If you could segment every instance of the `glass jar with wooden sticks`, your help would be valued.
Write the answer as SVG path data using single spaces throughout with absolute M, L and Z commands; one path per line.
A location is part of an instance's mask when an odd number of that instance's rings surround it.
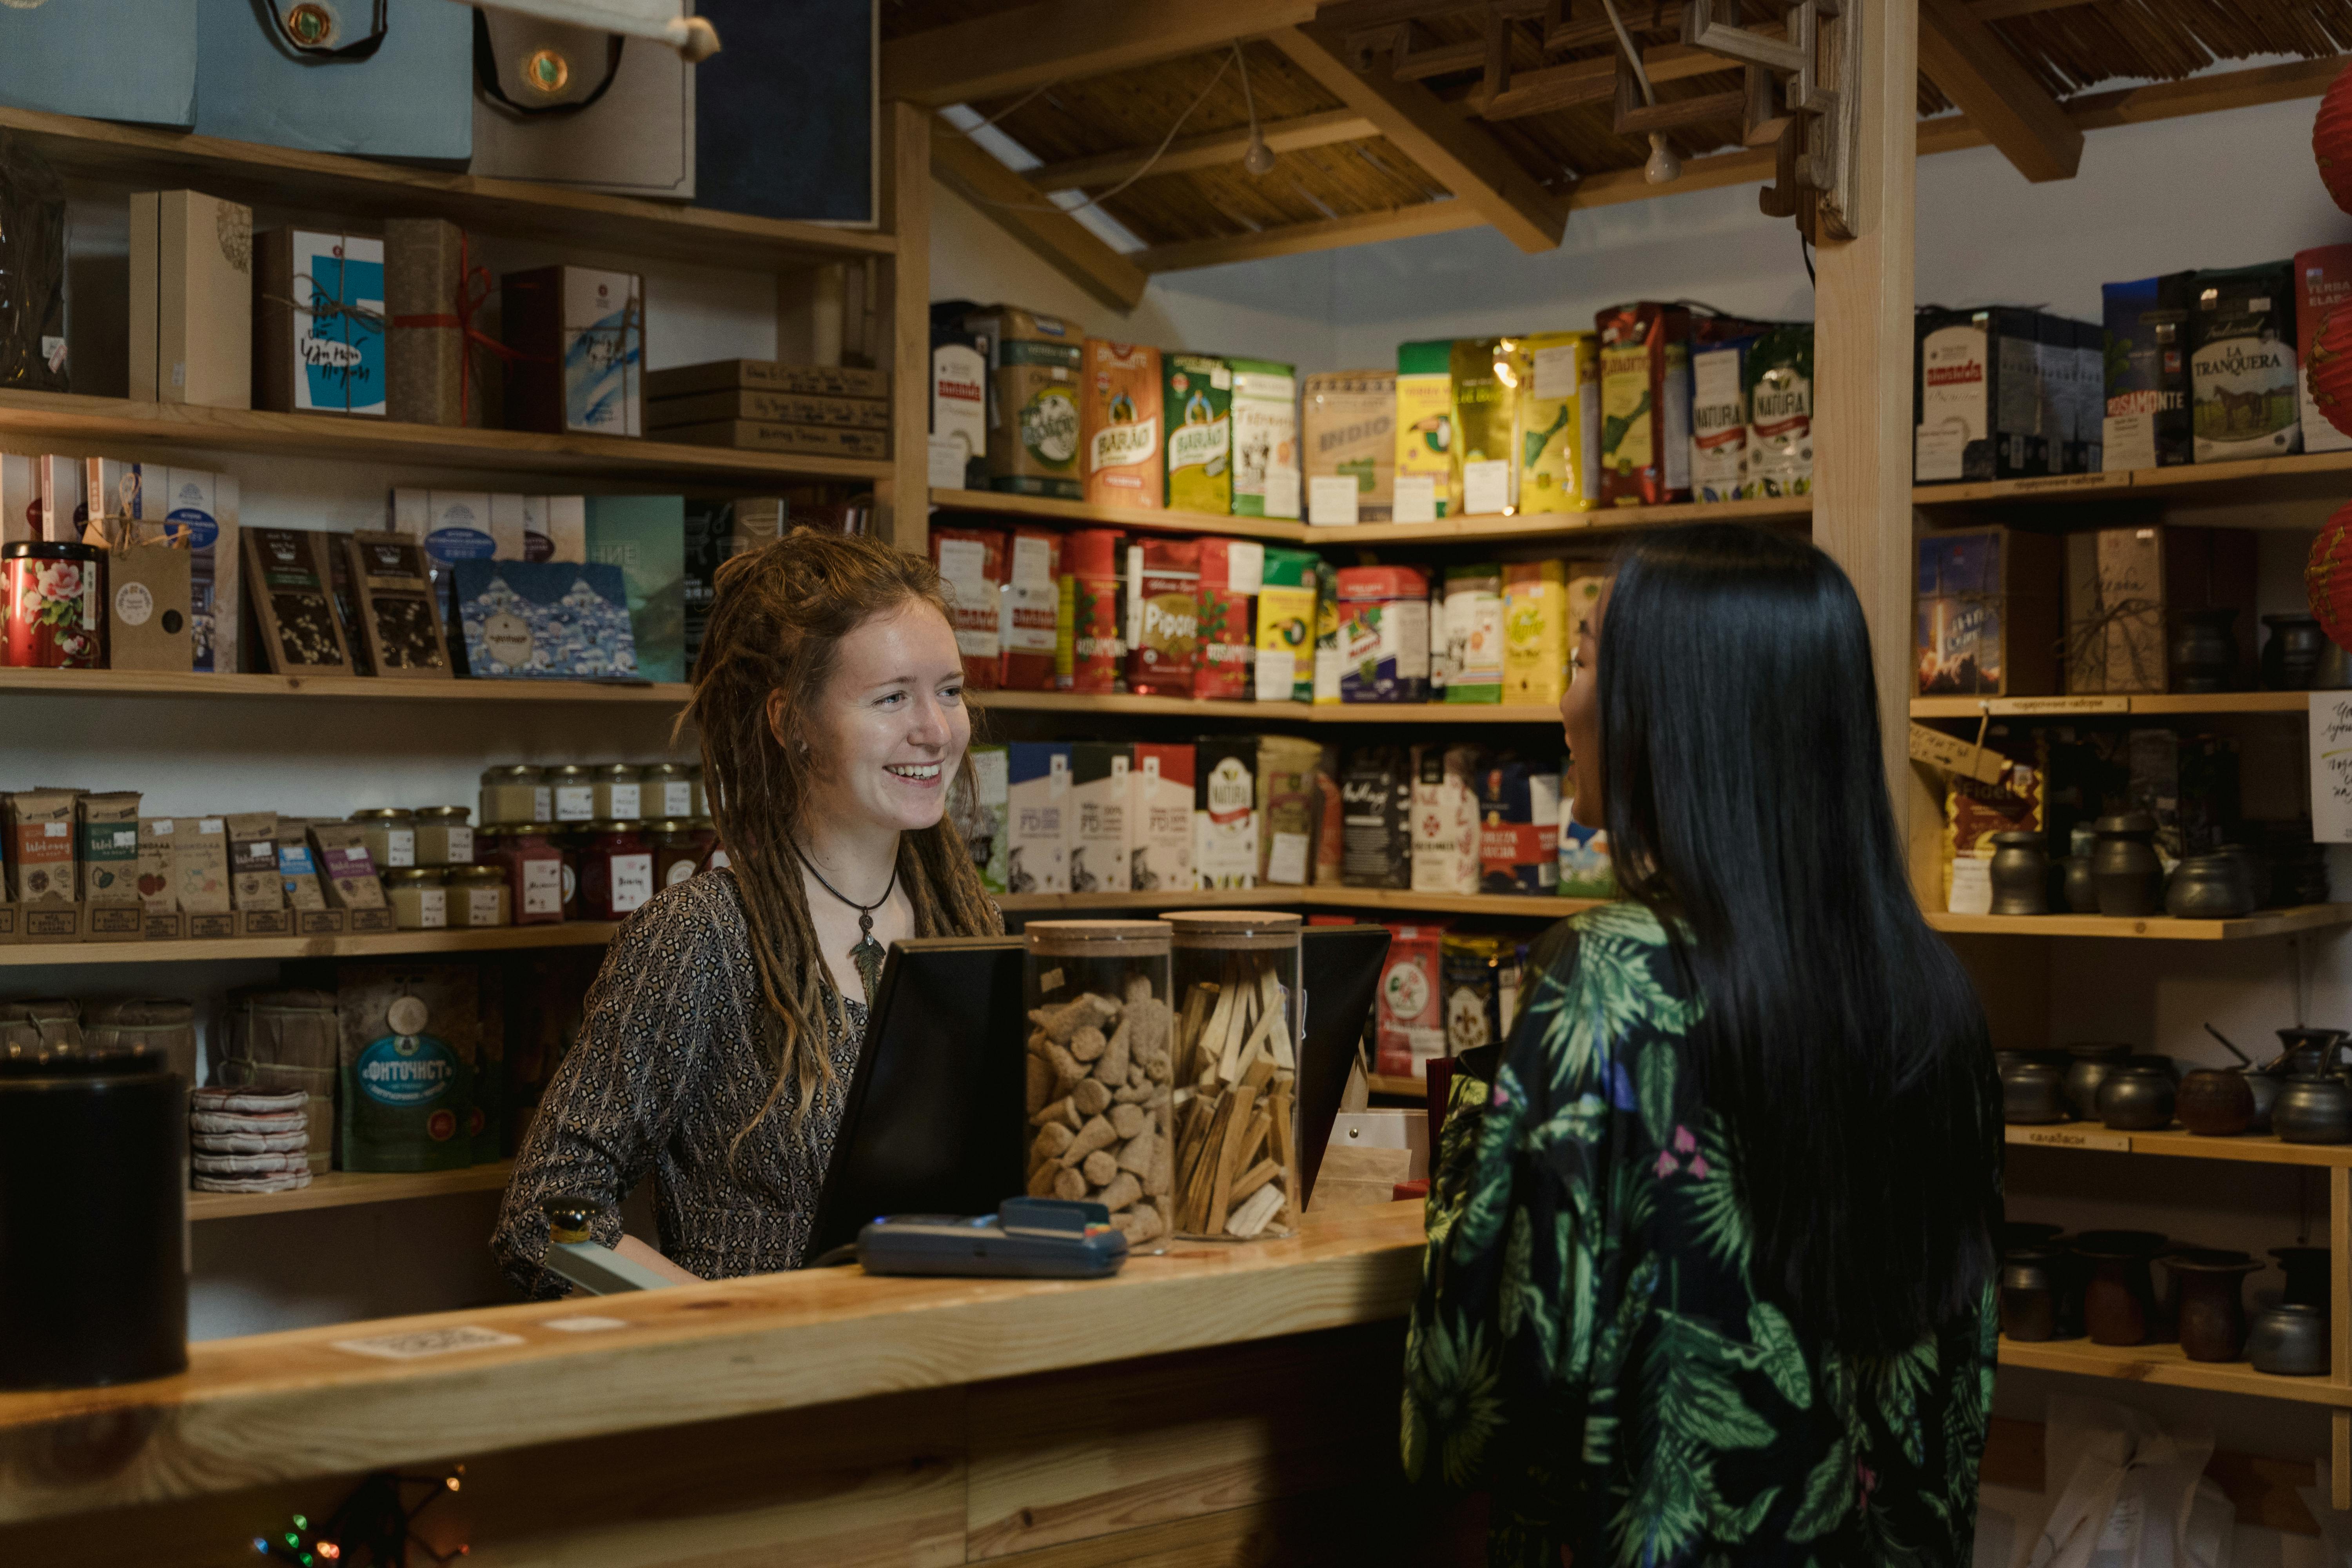
M 1164 1252 L 1168 1244 L 1172 1163 L 1169 1136 L 1171 1100 L 1170 927 L 1160 921 L 1033 921 L 1025 926 L 1024 1005 L 1029 1022 L 1026 1091 L 1029 1133 L 1027 1192 L 1032 1195 L 1100 1203 L 1127 1238 L 1131 1254 Z
M 1223 910 L 1170 913 L 1162 917 L 1173 929 L 1171 973 L 1178 1000 L 1173 1094 L 1175 1230 L 1181 1236 L 1245 1241 L 1289 1236 L 1299 1221 L 1295 1115 L 1300 999 L 1301 916 L 1291 912 Z

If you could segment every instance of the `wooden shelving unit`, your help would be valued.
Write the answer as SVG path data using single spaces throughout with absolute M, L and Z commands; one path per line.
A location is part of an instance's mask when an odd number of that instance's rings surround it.
M 2352 1171 L 2352 1145 L 2290 1143 L 2270 1134 L 2221 1137 L 2200 1136 L 2178 1127 L 2148 1131 L 2116 1131 L 2090 1121 L 2042 1124 L 2010 1124 L 2005 1127 L 2005 1142 L 2014 1145 L 2096 1152 L 2200 1159 Z
M 1555 706 L 1463 703 L 1370 703 L 1308 704 L 1287 701 L 1261 702 L 1114 694 L 1090 694 L 1000 689 L 967 691 L 971 703 L 983 710 L 1057 712 L 1150 716 L 1187 720 L 1210 719 L 1318 724 L 1484 724 L 1561 723 L 1559 711 Z
M 191 1223 L 271 1215 L 320 1209 L 398 1202 L 505 1188 L 512 1170 L 511 1160 L 455 1171 L 407 1173 L 383 1173 L 333 1172 L 315 1176 L 309 1185 L 289 1192 L 268 1194 L 190 1192 L 186 1211 Z
M 2017 717 L 2052 720 L 2126 716 L 2308 713 L 2311 692 L 2303 690 L 2259 690 L 2212 694 L 2135 694 L 1994 698 L 1957 696 L 1913 698 L 1909 715 L 1915 719 L 1965 719 Z
M 2233 502 L 2342 498 L 2347 488 L 2345 476 L 2352 471 L 2352 452 L 2335 452 L 2116 472 L 2042 477 L 1982 482 L 1915 486 L 1912 503 L 1927 508 L 2010 503 L 2113 502 L 2142 498 L 2161 505 L 2225 500 Z
M 471 679 L 416 680 L 354 677 L 241 674 L 219 675 L 0 668 L 0 696 L 14 694 L 93 698 L 131 698 L 275 700 L 289 699 L 439 703 L 563 704 L 615 705 L 673 709 L 684 707 L 692 689 L 682 683 Z
M 2352 922 L 2352 903 L 2332 903 L 2261 911 L 2237 919 L 2207 921 L 2151 917 L 2144 919 L 2063 914 L 2042 916 L 2005 916 L 1957 914 L 1930 910 L 1926 917 L 1931 927 L 1946 932 L 2051 937 L 2092 937 L 2203 941 L 2226 941 L 2284 935 Z
M 382 933 L 112 942 L 40 943 L 0 945 L 0 969 L 44 968 L 62 964 L 120 965 L 481 952 L 606 945 L 619 928 L 616 923 L 583 921 L 469 930 L 406 931 Z
M 1320 886 L 1306 887 L 1266 886 L 1258 888 L 1140 892 L 996 895 L 996 901 L 1008 913 L 1034 914 L 1100 910 L 1158 911 L 1212 907 L 1350 910 L 1372 912 L 1433 913 L 1557 920 L 1595 906 L 1600 900 L 1526 895 L 1415 893 L 1409 890 Z
M 1377 1096 L 1400 1097 L 1426 1101 L 1427 1086 L 1423 1080 L 1411 1076 L 1370 1074 L 1366 1079 L 1369 1092 Z
M 2001 1338 L 1997 1354 L 2000 1365 L 2138 1383 L 2321 1405 L 2341 1409 L 2352 1408 L 2352 1385 L 2334 1376 L 2294 1377 L 2258 1373 L 2247 1363 L 2205 1363 L 2189 1361 L 2178 1343 L 2152 1343 L 2124 1347 L 2098 1345 L 2085 1340 L 2020 1342 Z

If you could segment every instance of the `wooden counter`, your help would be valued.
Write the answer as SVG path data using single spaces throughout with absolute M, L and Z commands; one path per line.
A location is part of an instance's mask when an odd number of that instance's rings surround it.
M 946 1563 L 1003 1557 L 1066 1568 L 1173 1552 L 1188 1562 L 1308 1561 L 1398 1498 L 1396 1436 L 1402 1322 L 1420 1275 L 1421 1205 L 1400 1204 L 1318 1216 L 1300 1237 L 1244 1248 L 1185 1245 L 1102 1282 L 875 1279 L 851 1268 L 782 1275 L 631 1296 L 493 1308 L 197 1344 L 185 1375 L 114 1389 L 0 1396 L 0 1563 L 252 1563 L 254 1538 L 299 1510 L 323 1517 L 364 1471 L 466 1462 L 466 1490 L 425 1517 L 482 1563 Z

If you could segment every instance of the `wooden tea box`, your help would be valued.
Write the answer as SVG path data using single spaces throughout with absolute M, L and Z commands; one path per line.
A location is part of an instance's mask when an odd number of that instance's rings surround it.
M 1917 542 L 1915 608 L 1915 665 L 1916 695 L 2050 695 L 2059 691 L 2059 643 L 2063 616 L 2061 541 L 2056 538 L 1990 527 L 1927 534 Z
M 2251 688 L 2255 666 L 2255 542 L 2249 530 L 2151 525 L 2094 531 L 2065 536 L 2066 690 L 2073 693 L 2159 693 L 2176 689 L 2169 651 L 2185 613 L 2207 609 L 2236 609 L 2232 631 L 2239 650 L 2231 689 Z

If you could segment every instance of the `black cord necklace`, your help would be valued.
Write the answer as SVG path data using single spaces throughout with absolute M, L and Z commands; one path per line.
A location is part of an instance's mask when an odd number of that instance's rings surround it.
M 841 902 L 859 911 L 860 939 L 848 952 L 861 977 L 866 1003 L 870 1006 L 877 985 L 886 950 L 872 937 L 873 911 L 879 909 L 893 894 L 898 872 L 895 855 L 890 880 L 882 896 L 870 904 L 862 904 L 843 894 L 826 880 L 795 840 L 795 851 L 804 867 L 826 891 Z

